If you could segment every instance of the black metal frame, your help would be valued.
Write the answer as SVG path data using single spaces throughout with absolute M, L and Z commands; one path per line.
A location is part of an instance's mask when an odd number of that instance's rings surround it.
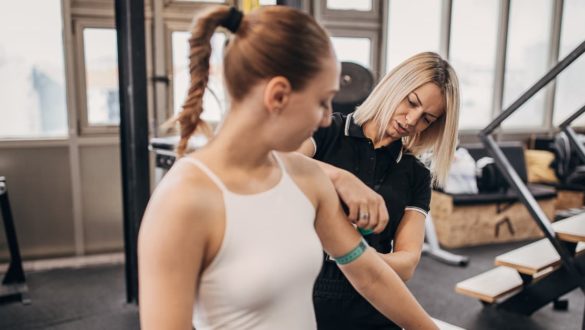
M 581 160 L 585 162 L 585 147 L 578 140 L 577 136 L 575 132 L 569 125 L 577 118 L 582 115 L 585 111 L 585 105 L 560 124 L 559 127 L 568 137 L 572 147 L 576 150 Z
M 540 207 L 537 202 L 510 163 L 496 142 L 492 134 L 502 123 L 506 119 L 523 105 L 528 100 L 555 78 L 561 72 L 580 56 L 585 52 L 585 41 L 584 41 L 556 65 L 489 124 L 487 127 L 480 131 L 479 136 L 489 153 L 511 187 L 517 191 L 522 202 L 527 208 L 529 212 L 546 237 L 551 243 L 560 256 L 563 267 L 569 275 L 585 294 L 585 268 L 580 264 L 576 263 L 573 254 L 564 243 L 558 240 L 548 218 Z M 516 304 L 533 304 L 535 300 L 525 299 L 516 299 L 507 304 L 512 309 L 517 308 Z M 569 135 L 572 131 L 567 125 L 578 116 L 571 116 L 570 121 L 566 121 L 564 128 L 569 130 Z M 584 315 L 582 329 L 585 329 L 585 313 Z M 578 112 L 585 111 L 582 107 Z M 502 308 L 506 305 L 501 304 Z
M 28 294 L 28 289 L 25 276 L 23 269 L 21 257 L 10 205 L 8 195 L 5 177 L 0 177 L 0 208 L 2 215 L 6 237 L 10 254 L 10 261 L 9 266 L 0 286 L 0 302 L 11 301 L 19 298 L 25 304 L 31 303 Z
M 119 82 L 120 100 L 120 144 L 122 175 L 124 223 L 125 260 L 127 303 L 138 303 L 138 276 L 137 243 L 138 233 L 142 217 L 150 196 L 150 187 L 148 137 L 147 87 L 146 58 L 144 0 L 115 0 L 115 9 L 118 49 Z

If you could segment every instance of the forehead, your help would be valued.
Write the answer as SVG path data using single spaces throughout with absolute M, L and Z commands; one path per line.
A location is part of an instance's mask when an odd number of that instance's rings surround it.
M 313 92 L 322 92 L 320 93 L 328 92 L 332 90 L 337 90 L 339 87 L 339 80 L 341 72 L 340 65 L 335 56 L 331 55 L 333 56 L 328 56 L 322 59 L 321 69 L 315 78 L 312 82 L 315 88 L 319 88 L 320 89 Z
M 443 94 L 440 88 L 435 84 L 429 82 L 419 87 L 413 91 L 420 100 L 423 105 L 423 109 L 427 112 L 438 116 L 442 115 L 444 111 L 444 103 L 445 103 Z

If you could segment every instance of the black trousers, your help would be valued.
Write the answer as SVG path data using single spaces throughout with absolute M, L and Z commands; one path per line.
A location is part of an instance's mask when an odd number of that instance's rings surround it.
M 326 295 L 314 295 L 313 299 L 317 322 L 318 330 L 390 330 L 401 329 L 401 327 L 395 324 L 386 318 L 376 310 L 361 296 L 345 297 L 329 297 Z

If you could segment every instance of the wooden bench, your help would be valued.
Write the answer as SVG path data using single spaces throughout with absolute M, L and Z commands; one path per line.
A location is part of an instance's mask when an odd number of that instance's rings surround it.
M 515 269 L 503 266 L 498 267 L 490 270 L 456 284 L 455 291 L 461 294 L 476 298 L 488 303 L 494 303 L 494 302 L 518 291 L 522 288 L 523 282 L 521 277 Z
M 495 262 L 496 266 L 505 266 L 516 269 L 520 273 L 537 277 L 547 270 L 551 270 L 559 266 L 561 262 L 559 255 L 548 239 L 543 239 L 503 254 L 496 257 Z M 585 243 L 580 242 L 577 246 L 576 252 L 579 253 L 585 249 Z
M 491 304 L 496 303 L 502 308 L 515 310 L 528 315 L 547 303 L 578 286 L 578 281 L 565 269 L 561 265 L 561 258 L 552 244 L 548 239 L 542 239 L 499 256 L 495 260 L 497 268 L 490 270 L 456 284 L 455 291 Z M 555 222 L 552 226 L 558 239 L 565 242 L 570 247 L 575 249 L 575 260 L 583 266 L 585 261 L 583 257 L 585 249 L 585 214 L 580 214 L 575 216 Z M 527 304 L 525 299 L 532 297 L 542 289 L 546 294 L 532 302 Z
M 582 213 L 569 218 L 564 219 L 556 222 L 552 225 L 559 239 L 570 242 L 585 242 L 585 213 Z

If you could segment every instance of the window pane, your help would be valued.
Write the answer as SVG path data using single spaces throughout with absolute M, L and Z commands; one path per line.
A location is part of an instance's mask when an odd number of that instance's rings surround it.
M 492 98 L 494 86 L 494 80 L 498 15 L 499 10 L 497 1 L 473 0 L 454 0 L 452 10 L 451 34 L 450 51 L 450 61 L 458 75 L 460 83 L 461 98 L 460 129 L 473 129 L 482 128 L 490 122 L 492 110 Z
M 334 10 L 349 10 L 368 11 L 372 11 L 372 0 L 327 0 L 327 8 Z
M 261 0 L 259 1 L 260 5 L 276 5 L 277 3 L 277 1 L 275 0 Z
M 585 104 L 585 98 L 583 93 L 585 89 L 585 55 L 582 55 L 576 60 L 557 77 L 554 114 L 554 124 L 558 125 Z M 561 31 L 561 37 L 559 59 L 563 58 L 571 52 L 576 47 L 585 40 L 585 25 L 583 21 L 585 14 L 585 1 L 581 0 L 564 0 L 563 17 Z M 574 125 L 585 125 L 585 115 L 582 115 L 572 123 Z
M 349 37 L 332 37 L 331 39 L 339 61 L 353 62 L 361 65 L 367 68 L 371 68 L 370 58 L 371 52 L 371 41 L 369 38 Z
M 552 4 L 551 0 L 512 0 L 510 10 L 507 53 L 503 105 L 504 109 L 510 105 L 539 79 L 543 76 L 547 69 L 549 46 L 549 38 L 551 26 Z M 503 123 L 503 127 L 535 127 L 543 125 L 544 111 L 545 89 L 542 89 L 509 118 Z
M 86 81 L 86 93 L 88 124 L 96 126 L 105 125 L 119 125 L 119 94 L 117 50 L 117 38 L 115 29 L 95 28 L 86 28 L 83 30 L 84 44 L 84 53 Z
M 226 107 L 227 100 L 223 82 L 223 50 L 226 39 L 225 33 L 215 33 L 211 40 L 212 48 L 212 52 L 210 60 L 210 73 L 207 90 L 204 94 L 203 101 L 203 106 L 204 110 L 201 116 L 202 119 L 209 122 L 219 122 Z M 190 32 L 172 32 L 173 86 L 173 94 L 174 112 L 177 113 L 181 111 L 190 82 L 188 57 L 189 51 L 189 42 Z
M 61 0 L 21 0 L 11 2 L 9 6 L 4 6 L 0 13 L 0 138 L 44 137 L 67 136 L 67 110 L 66 105 L 62 31 Z
M 389 71 L 397 65 L 409 57 L 423 51 L 431 51 L 438 52 L 439 48 L 441 1 L 433 0 L 411 0 L 409 1 L 391 1 L 389 7 L 388 11 L 389 22 L 388 27 L 387 54 L 386 71 Z

